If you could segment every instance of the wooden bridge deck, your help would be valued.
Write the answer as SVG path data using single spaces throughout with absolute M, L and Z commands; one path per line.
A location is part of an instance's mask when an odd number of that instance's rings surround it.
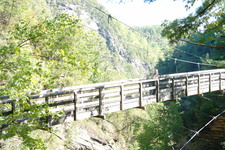
M 121 81 L 94 84 L 78 86 L 60 88 L 41 91 L 39 94 L 31 96 L 31 100 L 39 104 L 45 103 L 47 102 L 51 108 L 50 111 L 55 112 L 63 111 L 66 114 L 64 119 L 68 120 L 76 120 L 83 119 L 95 116 L 103 117 L 105 113 L 116 112 L 122 110 L 139 107 L 142 108 L 146 105 L 157 102 L 171 100 L 175 100 L 180 97 L 195 95 L 200 95 L 212 91 L 223 90 L 225 86 L 225 69 L 215 69 L 213 70 L 209 70 L 174 74 L 162 75 L 157 78 L 152 79 L 148 78 L 142 79 L 136 79 Z M 15 99 L 10 99 L 6 96 L 0 97 L 0 103 L 8 105 L 11 104 L 10 108 L 4 110 L 3 114 L 7 115 L 11 113 L 16 109 L 14 106 Z

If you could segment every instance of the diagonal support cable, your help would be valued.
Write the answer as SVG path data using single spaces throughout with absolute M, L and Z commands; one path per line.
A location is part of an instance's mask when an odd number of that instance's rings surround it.
M 207 123 L 201 128 L 188 140 L 180 149 L 181 150 L 183 150 L 184 147 L 192 141 L 192 138 L 193 140 L 195 136 L 196 136 L 206 127 L 213 121 L 223 114 L 224 112 L 225 114 L 225 110 L 223 110 L 223 111 L 214 117 Z

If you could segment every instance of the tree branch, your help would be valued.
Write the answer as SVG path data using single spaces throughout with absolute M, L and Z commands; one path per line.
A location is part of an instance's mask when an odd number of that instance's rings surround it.
M 13 0 L 12 4 L 11 11 L 10 15 L 8 19 L 8 23 L 7 23 L 9 26 L 10 22 L 10 21 L 12 17 L 12 13 L 15 6 L 14 7 L 15 1 L 16 0 Z
M 30 40 L 34 39 L 40 36 L 41 35 L 38 35 L 34 37 L 31 37 L 23 41 L 16 46 L 21 47 L 22 47 L 24 43 L 25 43 Z
M 208 5 L 201 11 L 195 16 L 196 18 L 200 16 L 203 16 L 210 7 L 214 4 L 216 0 L 214 0 L 210 3 L 208 4 L 210 5 Z
M 181 39 L 179 40 L 190 44 L 201 46 L 212 48 L 215 48 L 220 49 L 225 48 L 225 46 L 213 46 L 200 43 L 197 43 L 189 41 L 184 39 Z
M 116 131 L 117 132 L 119 132 L 125 129 L 130 126 L 134 123 L 135 123 L 135 120 L 132 121 L 121 129 Z

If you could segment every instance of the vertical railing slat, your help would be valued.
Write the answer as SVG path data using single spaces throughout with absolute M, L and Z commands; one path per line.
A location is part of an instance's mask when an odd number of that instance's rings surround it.
M 140 108 L 143 107 L 143 89 L 142 82 L 140 82 L 139 85 L 139 106 Z
M 220 71 L 219 74 L 219 90 L 222 90 L 222 76 Z
M 12 111 L 12 115 L 14 113 L 16 109 L 15 102 L 15 101 L 11 103 Z
M 156 82 L 156 102 L 159 102 L 160 101 L 159 96 L 159 78 Z
M 200 75 L 198 73 L 198 95 L 202 94 L 201 93 L 200 86 Z
M 51 125 L 51 121 L 50 117 L 52 116 L 47 116 L 46 121 L 47 126 L 50 127 Z M 48 104 L 49 104 L 49 97 L 47 95 L 45 98 L 45 103 Z
M 77 92 L 74 92 L 74 121 L 78 120 L 77 119 L 77 105 L 78 97 Z
M 209 92 L 213 91 L 212 90 L 212 86 L 211 73 L 209 75 Z
M 188 76 L 186 76 L 186 84 L 185 82 L 186 87 L 186 91 L 185 92 L 186 96 L 188 96 Z
M 172 79 L 172 92 L 171 99 L 174 100 L 175 100 L 175 89 L 174 85 L 175 87 L 174 76 Z
M 98 113 L 99 117 L 104 118 L 103 111 L 103 100 L 104 96 L 103 95 L 103 91 L 104 87 L 100 88 L 99 89 L 99 115 Z
M 124 95 L 123 91 L 124 87 L 122 84 L 120 87 L 120 110 L 123 110 L 123 105 L 124 99 Z

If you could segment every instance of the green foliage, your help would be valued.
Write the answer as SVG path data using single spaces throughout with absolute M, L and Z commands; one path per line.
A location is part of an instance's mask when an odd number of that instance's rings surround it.
M 170 103 L 160 103 L 149 105 L 147 109 L 149 117 L 149 119 L 145 122 L 144 122 L 142 130 L 139 134 L 137 138 L 139 145 L 140 149 L 143 150 L 148 150 L 152 149 L 156 150 L 167 149 L 171 149 L 177 142 L 182 135 L 180 133 L 182 125 L 182 121 L 178 110 L 178 106 L 176 103 L 172 103 L 168 102 Z
M 136 109 L 110 114 L 106 116 L 114 125 L 118 132 L 124 136 L 126 141 L 129 145 L 128 144 L 129 149 L 139 149 L 143 150 L 156 149 L 171 149 L 178 141 L 182 135 L 178 132 L 183 130 L 181 130 L 182 124 L 182 120 L 179 111 L 179 105 L 175 103 L 159 103 L 155 104 L 152 104 L 147 107 L 146 111 Z
M 206 123 L 211 119 L 210 116 L 214 116 L 222 112 L 224 105 L 225 107 L 224 96 L 219 92 L 214 92 L 212 93 L 204 94 L 204 96 L 202 97 L 194 97 L 196 96 L 188 97 L 185 101 L 181 101 L 182 103 L 181 108 L 183 112 L 182 118 L 183 116 L 184 124 L 189 128 L 200 127 Z
M 179 101 L 181 106 L 180 109 L 182 112 L 182 118 L 184 126 L 186 129 L 186 135 L 190 134 L 192 132 L 189 129 L 196 131 L 198 130 L 211 120 L 213 116 L 215 116 L 222 112 L 224 109 L 225 104 L 224 100 L 224 96 L 221 92 L 217 91 L 217 92 L 208 93 L 203 95 L 202 97 L 198 97 L 194 96 L 188 97 L 180 101 Z M 206 139 L 198 139 L 196 136 L 195 140 L 191 141 L 186 147 L 186 149 L 207 149 L 209 145 L 211 150 L 212 149 L 219 149 L 220 145 L 220 140 L 216 141 L 208 139 L 208 143 L 206 145 L 205 140 Z
M 202 34 L 203 35 L 207 33 L 207 34 L 213 31 L 217 30 L 217 31 L 222 29 L 223 28 L 224 20 L 224 0 L 219 1 L 213 0 L 204 0 L 201 6 L 197 9 L 195 13 L 191 14 L 187 17 L 182 19 L 177 19 L 173 21 L 170 23 L 166 23 L 164 24 L 164 28 L 162 32 L 162 35 L 166 37 L 170 40 L 171 43 L 178 42 L 180 39 L 185 38 L 191 38 L 192 34 L 198 32 Z M 196 2 L 194 1 L 188 1 L 187 4 L 187 8 L 191 7 Z
M 85 77 L 89 79 L 93 74 L 97 74 L 97 69 L 99 60 L 99 54 L 98 50 L 102 47 L 96 44 L 96 42 L 101 40 L 91 32 L 87 31 L 84 31 L 80 25 L 78 25 L 79 20 L 64 14 L 60 14 L 53 19 L 46 19 L 39 23 L 31 26 L 27 21 L 22 20 L 11 29 L 8 33 L 11 35 L 7 45 L 0 47 L 0 58 L 1 62 L 0 69 L 0 79 L 6 83 L 2 87 L 0 95 L 10 95 L 11 98 L 22 98 L 15 102 L 15 111 L 10 116 L 1 116 L 0 124 L 3 131 L 0 137 L 2 139 L 10 138 L 16 135 L 22 138 L 25 145 L 29 147 L 33 147 L 35 149 L 44 149 L 43 142 L 38 139 L 34 139 L 29 136 L 30 132 L 36 129 L 41 129 L 48 130 L 45 124 L 40 124 L 39 118 L 47 119 L 48 115 L 55 116 L 49 113 L 47 105 L 39 105 L 28 99 L 29 93 L 45 88 L 59 86 L 66 85 L 66 77 L 78 74 L 75 81 Z M 73 81 L 72 84 L 76 85 Z M 20 122 L 25 119 L 26 121 Z

